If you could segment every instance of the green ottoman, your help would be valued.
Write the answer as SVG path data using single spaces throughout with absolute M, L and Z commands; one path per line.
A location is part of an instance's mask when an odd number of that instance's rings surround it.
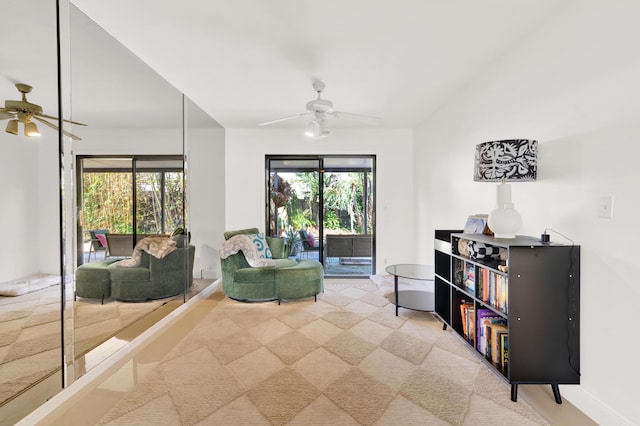
M 101 299 L 103 304 L 105 298 L 111 297 L 111 286 L 110 273 L 106 266 L 117 261 L 119 259 L 108 259 L 81 265 L 76 271 L 75 277 L 76 287 L 75 295 L 84 298 Z
M 294 266 L 280 269 L 276 267 L 275 274 L 276 297 L 279 301 L 283 299 L 299 299 L 313 296 L 315 300 L 318 294 L 322 292 L 323 288 L 323 279 L 324 271 L 322 266 L 318 261 L 312 260 L 297 260 L 297 264 Z
M 150 269 L 143 267 L 122 267 L 115 265 L 112 267 L 108 268 L 111 278 L 111 285 L 112 295 L 115 300 L 131 302 L 151 300 L 154 293 L 154 286 L 151 278 Z

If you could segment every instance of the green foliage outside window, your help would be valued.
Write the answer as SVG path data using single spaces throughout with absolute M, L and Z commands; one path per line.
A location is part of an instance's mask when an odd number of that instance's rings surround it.
M 365 233 L 365 222 L 367 225 L 366 233 L 371 233 L 373 224 L 372 216 L 373 212 L 372 180 L 371 173 L 355 172 L 348 173 L 324 173 L 324 224 L 325 232 L 352 233 Z M 319 181 L 317 172 L 309 173 L 300 172 L 287 176 L 288 180 L 279 175 L 277 180 L 279 188 L 286 188 L 286 197 L 282 197 L 279 192 L 272 191 L 272 212 L 277 209 L 278 229 L 286 229 L 291 226 L 295 229 L 307 229 L 318 235 L 316 220 L 319 216 Z M 369 193 L 364 193 L 366 187 Z
M 131 172 L 92 172 L 83 174 L 83 226 L 85 230 L 94 229 L 107 229 L 112 233 L 133 233 L 133 219 L 132 215 L 133 203 L 133 181 Z M 137 233 L 168 233 L 179 227 L 184 226 L 185 221 L 183 215 L 184 185 L 183 174 L 179 172 L 145 172 L 136 174 L 137 210 Z

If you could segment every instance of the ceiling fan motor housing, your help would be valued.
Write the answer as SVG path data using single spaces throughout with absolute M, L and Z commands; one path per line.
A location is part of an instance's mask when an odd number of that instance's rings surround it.
M 323 99 L 314 99 L 316 100 L 309 101 L 306 105 L 307 111 L 312 112 L 316 112 L 331 113 L 333 110 L 333 102 Z
M 34 113 L 42 113 L 43 111 L 41 106 L 26 101 L 22 101 L 6 100 L 5 103 L 5 108 L 10 109 L 14 109 L 20 112 L 33 114 Z

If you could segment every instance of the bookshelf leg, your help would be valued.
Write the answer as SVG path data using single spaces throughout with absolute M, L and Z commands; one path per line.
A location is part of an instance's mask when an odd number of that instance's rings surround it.
M 512 384 L 511 387 L 511 399 L 513 402 L 517 402 L 518 385 L 516 384 Z
M 446 330 L 447 329 L 447 325 L 448 324 L 444 323 L 443 324 L 442 330 Z
M 551 384 L 552 389 L 554 397 L 555 400 L 557 404 L 562 404 L 562 401 L 559 389 L 558 384 Z

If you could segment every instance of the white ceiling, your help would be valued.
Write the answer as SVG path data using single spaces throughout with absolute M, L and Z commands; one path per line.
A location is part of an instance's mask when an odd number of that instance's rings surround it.
M 114 48 L 112 38 L 96 30 L 81 16 L 72 21 L 71 44 L 76 66 L 72 70 L 73 112 L 75 120 L 135 125 L 136 119 L 163 115 L 157 105 L 173 101 L 175 92 L 156 89 L 163 79 L 149 76 L 149 70 L 139 64 L 135 56 L 140 58 L 227 128 L 255 128 L 258 123 L 304 112 L 306 102 L 316 97 L 311 85 L 312 78 L 319 78 L 327 84 L 323 97 L 332 101 L 337 110 L 380 117 L 383 127 L 414 127 L 422 122 L 479 73 L 518 45 L 529 33 L 538 29 L 557 7 L 568 7 L 568 3 L 554 0 L 395 0 L 279 0 L 183 0 L 179 2 L 164 0 L 71 0 L 74 4 L 134 53 L 124 60 L 120 49 Z M 26 80 L 34 86 L 33 102 L 36 96 L 37 66 L 13 72 L 8 65 L 28 51 L 24 43 L 7 43 L 20 31 L 22 19 L 14 19 L 1 29 L 0 61 L 4 80 L 12 83 Z M 2 5 L 4 16 L 31 16 L 30 2 L 12 0 Z M 0 81 L 0 97 L 14 99 L 17 93 L 11 84 Z M 273 127 L 304 126 L 305 119 L 279 123 Z M 362 126 L 361 122 L 333 121 L 330 126 Z M 42 49 L 43 39 L 34 37 L 32 48 Z
M 458 0 L 323 0 L 183 0 L 179 2 L 164 0 L 111 0 L 107 2 L 92 0 L 71 0 L 77 6 L 198 104 L 226 128 L 251 128 L 262 122 L 303 112 L 306 102 L 316 96 L 310 84 L 313 77 L 326 82 L 325 98 L 330 99 L 338 110 L 381 117 L 383 127 L 413 127 L 422 122 L 479 72 L 517 45 L 530 32 L 538 28 L 560 3 L 555 0 Z M 279 126 L 302 125 L 294 120 Z

